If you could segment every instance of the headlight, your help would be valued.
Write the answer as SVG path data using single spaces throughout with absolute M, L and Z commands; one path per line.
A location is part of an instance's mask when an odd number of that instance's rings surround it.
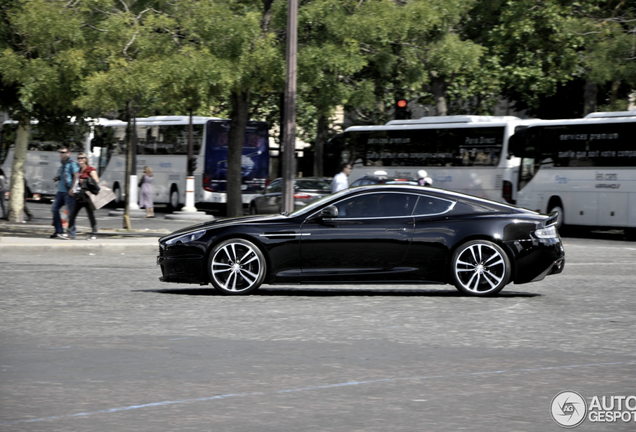
M 176 237 L 165 242 L 165 245 L 173 245 L 179 243 L 186 243 L 200 239 L 206 232 L 206 230 L 202 230 L 190 233 L 177 237 Z
M 552 225 L 547 227 L 539 229 L 534 232 L 537 238 L 555 238 L 559 235 L 557 235 L 557 231 L 555 225 Z

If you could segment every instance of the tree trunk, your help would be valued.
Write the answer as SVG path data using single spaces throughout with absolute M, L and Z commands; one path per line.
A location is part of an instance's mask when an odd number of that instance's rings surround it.
M 610 108 L 611 106 L 613 110 L 614 109 L 616 108 L 615 106 L 618 99 L 618 92 L 621 84 L 621 80 L 616 80 L 612 82 L 610 100 Z
M 324 115 L 320 115 L 318 119 L 317 126 L 317 132 L 314 149 L 314 164 L 313 175 L 320 177 L 324 175 L 324 168 L 323 164 L 324 154 L 324 146 L 327 140 L 328 130 L 328 118 Z
M 585 85 L 584 92 L 584 111 L 583 116 L 591 113 L 597 111 L 597 96 L 598 88 L 596 84 L 588 81 Z
M 445 95 L 446 86 L 443 80 L 438 78 L 434 78 L 432 86 L 432 90 L 436 106 L 437 116 L 447 116 L 447 107 Z
M 242 153 L 248 119 L 249 113 L 249 91 L 243 91 L 239 92 L 233 91 L 231 94 L 231 118 L 229 135 L 228 140 L 227 172 L 226 193 L 227 191 L 227 217 L 243 216 L 242 190 L 241 192 L 242 177 L 241 173 L 242 169 Z
M 24 195 L 25 191 L 24 172 L 26 160 L 30 125 L 30 119 L 26 118 L 19 122 L 15 145 L 15 149 L 11 175 L 11 191 L 9 203 L 9 209 L 8 220 L 12 222 L 23 222 Z

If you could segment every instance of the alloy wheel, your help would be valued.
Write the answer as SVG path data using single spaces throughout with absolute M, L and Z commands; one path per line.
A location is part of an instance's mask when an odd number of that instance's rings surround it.
M 493 243 L 486 241 L 472 241 L 459 248 L 453 256 L 453 278 L 456 286 L 459 290 L 472 295 L 491 295 L 500 291 L 507 283 L 510 276 L 510 268 L 509 259 L 500 247 Z
M 244 294 L 256 290 L 263 281 L 265 273 L 265 262 L 264 257 L 261 252 L 256 246 L 249 242 L 241 239 L 234 239 L 220 244 L 215 248 L 211 256 L 210 273 L 213 282 L 216 288 L 222 292 L 228 294 Z

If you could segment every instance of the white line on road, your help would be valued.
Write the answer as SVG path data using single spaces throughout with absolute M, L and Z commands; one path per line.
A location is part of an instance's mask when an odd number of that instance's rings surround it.
M 362 381 L 357 381 L 333 384 L 312 386 L 300 388 L 259 392 L 227 394 L 200 398 L 158 402 L 107 409 L 96 411 L 62 415 L 32 419 L 27 419 L 4 422 L 0 422 L 0 425 L 7 425 L 21 423 L 37 422 L 58 420 L 124 411 L 128 411 L 143 408 L 217 400 L 241 397 L 271 395 L 318 390 L 332 388 L 391 382 L 410 381 L 478 376 L 489 375 L 559 370 L 586 367 L 612 366 L 623 365 L 631 365 L 636 364 L 636 360 L 631 362 L 621 362 L 558 366 L 523 369 L 518 369 L 478 372 L 446 375 L 392 378 Z

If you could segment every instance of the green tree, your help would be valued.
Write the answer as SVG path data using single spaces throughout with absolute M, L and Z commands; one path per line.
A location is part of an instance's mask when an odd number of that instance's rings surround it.
M 273 11 L 272 6 L 273 0 L 192 0 L 179 3 L 180 12 L 186 11 L 181 15 L 188 20 L 183 30 L 192 39 L 205 46 L 209 53 L 223 63 L 231 66 L 226 86 L 231 124 L 228 147 L 227 194 L 227 216 L 238 216 L 243 214 L 241 186 L 241 165 L 242 149 L 247 123 L 251 115 L 251 100 L 254 93 L 265 95 L 278 92 L 282 85 L 284 66 L 284 59 L 277 47 L 279 40 L 270 25 Z
M 583 46 L 579 53 L 585 82 L 584 103 L 584 115 L 597 110 L 597 96 L 599 87 L 610 87 L 609 96 L 606 107 L 611 110 L 618 110 L 625 109 L 626 101 L 619 102 L 619 92 L 622 87 L 626 87 L 631 92 L 636 86 L 636 6 L 634 2 L 622 0 L 589 0 L 578 3 L 573 9 L 573 15 L 578 19 L 569 27 L 571 32 L 581 37 L 583 41 Z
M 81 27 L 81 18 L 69 4 L 44 0 L 30 0 L 12 1 L 2 0 L 0 4 L 1 17 L 0 38 L 0 104 L 19 124 L 11 176 L 11 197 L 9 205 L 9 219 L 16 222 L 22 221 L 24 188 L 24 167 L 31 119 L 39 120 L 41 128 L 47 125 L 68 123 L 70 116 L 82 116 L 82 111 L 73 106 L 72 101 L 78 94 L 85 65 Z

